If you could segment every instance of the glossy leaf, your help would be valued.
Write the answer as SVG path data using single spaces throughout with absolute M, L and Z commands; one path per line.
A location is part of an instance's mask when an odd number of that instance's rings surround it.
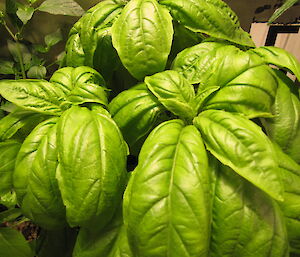
M 62 103 L 64 94 L 61 90 L 50 83 L 44 80 L 31 80 L 2 80 L 0 83 L 0 94 L 9 101 L 25 109 L 49 115 L 59 115 L 63 112 L 60 108 L 60 104 Z
M 186 27 L 193 31 L 204 33 L 215 38 L 224 39 L 241 45 L 254 46 L 254 44 L 249 34 L 242 30 L 237 16 L 226 3 L 220 0 L 160 0 L 159 2 L 169 8 L 173 18 Z
M 261 191 L 236 174 L 228 167 L 223 166 L 219 172 L 216 181 L 213 208 L 212 231 L 211 246 L 210 253 L 212 257 L 230 257 L 234 256 L 247 257 L 251 256 L 270 257 L 284 257 L 288 256 L 288 243 L 284 220 L 276 203 Z
M 0 230 L 0 256 L 10 256 L 27 257 L 31 257 L 34 255 L 28 243 L 20 232 L 12 228 L 8 227 L 5 228 L 1 227 Z
M 277 143 L 283 150 L 285 152 L 293 158 L 296 162 L 300 163 L 300 147 L 299 149 L 300 141 L 300 101 L 296 94 L 292 90 L 295 85 L 290 79 L 280 72 L 276 72 L 278 81 L 278 87 L 274 104 L 272 107 L 273 118 L 264 119 L 263 122 L 265 128 L 270 139 Z
M 207 256 L 210 234 L 210 197 L 208 160 L 200 134 L 194 126 L 185 126 L 181 120 L 171 120 L 160 125 L 153 130 L 143 145 L 139 158 L 139 163 L 126 191 L 124 202 L 124 217 L 131 249 L 138 256 L 156 257 L 167 256 L 198 256 Z
M 32 165 L 37 153 L 37 150 L 41 144 L 44 137 L 48 133 L 49 129 L 55 125 L 57 121 L 57 118 L 52 118 L 41 123 L 33 130 L 23 143 L 17 157 L 15 168 L 13 175 L 13 182 L 15 191 L 16 191 L 18 202 L 22 203 L 23 199 L 27 192 L 28 183 L 31 172 Z
M 106 115 L 80 107 L 73 107 L 65 111 L 58 124 L 58 140 L 59 166 L 56 175 L 64 204 L 66 208 L 67 222 L 72 226 L 90 227 L 91 222 L 97 223 L 97 229 L 100 229 L 108 223 L 113 215 L 117 205 L 119 203 L 123 193 L 126 177 L 126 165 L 127 147 L 118 128 L 111 118 Z
M 130 73 L 136 78 L 142 80 L 146 75 L 150 75 L 164 70 L 171 48 L 173 32 L 171 17 L 166 8 L 158 4 L 156 0 L 131 0 L 124 8 L 119 18 L 114 23 L 112 27 L 112 40 L 113 44 L 116 49 L 123 64 Z
M 76 67 L 81 66 L 85 64 L 85 55 L 83 50 L 81 41 L 80 37 L 78 33 L 73 33 L 75 34 L 70 35 L 66 43 L 66 55 L 64 59 L 65 65 L 66 66 Z
M 21 205 L 22 211 L 24 215 L 32 220 L 37 224 L 43 228 L 52 230 L 61 228 L 66 225 L 65 216 L 65 208 L 62 201 L 55 176 L 58 163 L 58 158 L 56 138 L 56 125 L 53 125 L 42 138 L 35 152 L 34 157 L 28 165 L 29 171 L 26 191 L 22 200 Z M 26 141 L 27 145 L 34 143 Z M 25 148 L 22 145 L 22 150 Z
M 196 110 L 194 104 L 193 106 L 195 95 L 194 88 L 182 75 L 175 71 L 165 71 L 145 78 L 145 82 L 149 90 L 156 96 L 158 100 L 165 108 L 181 118 L 191 121 L 196 115 Z
M 21 146 L 22 145 L 18 142 L 13 140 L 9 140 L 4 142 L 0 142 L 0 182 L 1 180 L 0 189 L 0 195 L 4 194 L 8 192 L 12 189 L 13 185 L 12 177 L 14 169 L 16 157 Z
M 275 146 L 276 152 L 280 170 L 281 172 L 281 176 L 285 191 L 284 194 L 284 201 L 279 203 L 281 209 L 286 220 L 286 226 L 288 234 L 290 246 L 291 246 L 291 252 L 300 254 L 300 166 L 287 155 L 276 145 Z
M 260 56 L 266 63 L 275 65 L 281 68 L 283 68 L 291 72 L 300 80 L 300 64 L 296 57 L 284 49 L 272 46 L 262 46 L 264 47 L 254 48 L 256 49 L 251 49 L 251 52 L 253 52 Z
M 52 14 L 58 15 L 77 16 L 81 16 L 84 12 L 84 11 L 81 7 L 76 1 L 72 0 L 45 0 L 38 8 L 39 11 L 46 12 Z
M 0 204 L 4 205 L 5 206 L 9 209 L 13 209 L 17 205 L 17 201 L 16 194 L 14 191 L 11 191 L 1 195 L 0 198 Z
M 129 147 L 133 147 L 135 143 L 149 132 L 153 128 L 157 121 L 159 117 L 159 115 L 164 109 L 153 95 L 150 93 L 145 84 L 140 84 L 128 90 L 124 91 L 114 98 L 109 105 L 109 110 L 115 122 L 116 122 L 122 133 L 126 142 L 128 143 Z
M 216 42 L 206 42 L 180 52 L 174 61 L 173 68 L 181 73 L 192 83 L 200 83 L 199 90 L 201 91 L 211 87 L 219 86 L 221 88 L 203 105 L 203 109 L 219 109 L 231 112 L 237 112 L 242 113 L 250 118 L 259 117 L 271 117 L 270 109 L 275 97 L 277 86 L 277 81 L 270 67 L 264 64 L 261 58 L 254 54 L 249 52 L 244 52 L 234 46 Z
M 209 110 L 200 113 L 197 118 L 194 119 L 194 123 L 200 131 L 208 150 L 220 161 L 224 164 L 230 167 L 236 172 L 256 186 L 264 191 L 276 200 L 283 201 L 283 187 L 280 178 L 280 174 L 276 160 L 276 156 L 270 141 L 262 131 L 260 127 L 251 121 L 242 116 L 218 110 Z

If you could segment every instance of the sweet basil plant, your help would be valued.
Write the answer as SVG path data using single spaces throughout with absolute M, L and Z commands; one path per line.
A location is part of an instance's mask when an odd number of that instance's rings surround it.
M 27 218 L 41 229 L 36 243 L 31 248 L 25 243 L 22 256 L 129 257 L 275 257 L 300 256 L 300 108 L 299 87 L 286 75 L 293 74 L 300 81 L 300 62 L 285 50 L 272 46 L 256 47 L 249 34 L 241 28 L 236 14 L 221 0 L 106 0 L 100 2 L 85 13 L 74 25 L 70 32 L 62 65 L 49 80 L 0 80 L 0 93 L 13 107 L 0 121 L 0 179 L 0 200 L 8 208 L 6 219 L 17 209 L 19 217 Z M 9 241 L 10 245 L 3 248 L 4 252 L 14 248 L 14 241 Z M 7 232 L 0 228 L 0 237 L 7 237 Z

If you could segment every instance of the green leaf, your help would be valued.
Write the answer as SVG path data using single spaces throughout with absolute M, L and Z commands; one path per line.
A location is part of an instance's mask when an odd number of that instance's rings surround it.
M 7 40 L 7 46 L 9 51 L 13 58 L 15 62 L 20 63 L 20 59 L 18 47 L 20 50 L 22 59 L 23 59 L 24 64 L 29 62 L 31 59 L 31 55 L 28 49 L 25 45 L 18 42 L 17 43 L 10 40 Z
M 71 227 L 78 226 L 90 228 L 91 222 L 97 223 L 97 229 L 100 229 L 108 223 L 112 217 L 115 210 L 121 199 L 126 181 L 126 165 L 127 147 L 118 128 L 111 118 L 104 114 L 94 111 L 90 111 L 86 108 L 75 106 L 64 112 L 58 124 L 58 140 L 59 166 L 56 175 L 64 204 L 66 207 L 67 220 Z
M 67 66 L 76 67 L 81 66 L 85 64 L 85 55 L 82 46 L 79 34 L 77 32 L 76 34 L 72 34 L 68 39 L 66 44 L 66 48 L 65 65 Z
M 288 256 L 288 243 L 284 220 L 278 205 L 264 193 L 236 174 L 228 167 L 222 166 L 218 173 L 215 185 L 214 201 L 213 205 L 212 232 L 211 246 L 210 253 L 212 257 L 230 257 L 235 256 L 244 257 L 249 256 L 272 257 L 284 257 Z
M 205 149 L 200 134 L 194 126 L 185 126 L 181 120 L 172 120 L 163 123 L 154 129 L 146 140 L 139 156 L 139 163 L 130 182 L 125 194 L 124 203 L 124 220 L 127 230 L 129 242 L 133 253 L 139 256 L 155 257 L 170 256 L 208 256 L 210 235 L 211 210 L 208 161 Z
M 171 71 L 165 71 L 145 78 L 145 82 L 149 90 L 157 97 L 158 101 L 170 111 L 181 118 L 190 121 L 197 115 L 196 110 L 193 104 L 194 102 L 195 94 L 193 86 L 180 74 L 178 72 L 169 70 Z
M 16 13 L 18 9 L 18 5 L 21 5 L 15 0 L 5 0 L 5 11 L 13 25 L 14 26 L 18 28 L 19 28 L 23 25 L 21 21 L 16 14 Z
M 277 81 L 271 68 L 264 64 L 263 60 L 253 53 L 242 51 L 234 46 L 218 42 L 205 42 L 185 50 L 178 54 L 173 64 L 173 69 L 178 71 L 192 83 L 200 83 L 199 90 L 202 91 L 208 88 L 219 86 L 219 90 L 215 92 L 213 96 L 206 101 L 202 108 L 204 109 L 219 109 L 231 112 L 239 112 L 250 118 L 259 117 L 271 117 L 270 110 L 275 98 L 277 86 Z
M 46 35 L 44 39 L 45 41 L 45 43 L 49 48 L 55 45 L 61 41 L 63 40 L 63 38 L 62 33 L 60 28 L 59 27 L 56 31 L 50 34 Z
M 291 247 L 290 251 L 296 253 L 300 253 L 300 166 L 287 155 L 276 145 L 274 145 L 276 150 L 277 158 L 281 172 L 281 176 L 285 191 L 284 194 L 284 201 L 278 203 L 281 209 L 285 218 L 288 235 L 289 239 L 289 243 Z
M 300 79 L 300 64 L 296 57 L 291 54 L 287 51 L 283 49 L 277 47 L 271 46 L 262 46 L 264 47 L 254 48 L 256 49 L 251 49 L 250 52 L 253 52 L 262 58 L 264 62 L 268 64 L 272 64 L 284 69 L 285 69 L 291 72 L 296 76 L 299 81 Z
M 45 78 L 47 71 L 45 66 L 40 65 L 38 66 L 34 66 L 30 67 L 30 68 L 27 73 L 28 78 L 35 79 L 41 79 Z
M 194 102 L 197 113 L 198 114 L 199 112 L 206 103 L 213 95 L 216 92 L 221 88 L 217 86 L 213 86 L 211 87 L 205 88 L 201 90 L 202 89 L 198 90 L 198 91 L 195 97 Z
M 252 47 L 254 44 L 249 34 L 242 29 L 237 16 L 226 3 L 220 0 L 160 0 L 159 3 L 167 6 L 170 10 L 173 19 L 195 32 L 201 32 L 213 37 L 227 40 L 234 43 Z
M 10 256 L 27 257 L 31 257 L 34 255 L 29 245 L 26 241 L 22 234 L 18 231 L 8 227 L 4 228 L 2 228 L 4 227 L 0 228 L 0 256 Z
M 0 93 L 4 98 L 22 108 L 33 111 L 49 115 L 60 115 L 62 111 L 60 108 L 60 105 L 63 101 L 64 94 L 60 89 L 56 87 L 52 84 L 44 80 L 32 79 L 28 79 L 26 80 L 4 80 L 0 81 Z
M 13 176 L 13 182 L 15 191 L 16 191 L 18 202 L 22 203 L 23 199 L 26 194 L 28 185 L 29 177 L 31 173 L 31 169 L 33 161 L 37 153 L 37 149 L 41 144 L 43 139 L 48 132 L 50 128 L 54 126 L 57 122 L 57 118 L 52 118 L 45 121 L 38 125 L 30 134 L 24 141 L 20 150 L 17 157 L 15 168 Z
M 159 117 L 159 115 L 164 109 L 153 95 L 150 93 L 145 84 L 140 84 L 128 90 L 123 91 L 114 98 L 109 105 L 109 110 L 114 120 L 117 124 L 130 148 L 132 148 L 137 143 L 139 139 L 143 138 L 155 125 Z
M 11 74 L 15 74 L 14 66 L 14 62 L 10 61 L 0 60 L 0 74 L 10 75 Z
M 17 11 L 16 13 L 18 17 L 23 23 L 24 25 L 27 24 L 27 23 L 32 17 L 34 13 L 35 9 L 33 7 L 25 5 L 20 5 L 22 6 L 19 6 Z
M 27 159 L 26 165 L 28 166 L 28 177 L 26 191 L 20 203 L 23 214 L 44 229 L 53 230 L 62 228 L 66 226 L 65 213 L 65 206 L 63 205 L 57 181 L 55 177 L 58 164 L 58 158 L 56 138 L 56 125 L 53 125 L 41 139 L 35 150 L 34 156 L 31 160 Z M 19 153 L 22 155 L 26 152 L 26 147 L 29 147 L 35 143 L 35 141 L 29 141 L 27 137 Z M 20 169 L 20 162 L 22 162 L 18 156 L 18 161 L 16 165 L 16 169 Z M 37 130 L 34 130 L 30 137 L 35 134 Z M 22 159 L 25 160 L 26 157 Z
M 16 204 L 17 206 L 17 202 L 16 193 L 14 191 L 10 191 L 10 192 L 5 193 L 7 194 L 2 194 L 0 197 L 0 204 L 4 205 L 5 206 L 9 209 L 15 208 Z
M 45 12 L 56 15 L 79 16 L 80 16 L 85 12 L 82 8 L 78 3 L 73 0 L 45 0 L 38 8 L 39 11 Z
M 286 11 L 299 1 L 300 0 L 285 0 L 285 1 L 282 6 L 275 10 L 275 11 L 272 15 L 268 21 L 268 23 L 272 23 Z
M 97 48 L 98 44 L 102 39 L 101 30 L 108 29 L 119 15 L 123 8 L 123 6 L 119 4 L 112 3 L 111 1 L 102 1 L 96 5 L 92 8 L 90 8 L 80 21 L 81 21 L 81 25 L 80 36 L 82 44 L 86 57 L 86 65 L 91 66 L 92 68 L 95 57 L 95 52 Z
M 267 136 L 263 133 L 260 127 L 251 121 L 240 115 L 234 114 L 219 110 L 209 110 L 201 113 L 194 120 L 194 124 L 200 131 L 208 150 L 220 161 L 225 165 L 227 165 L 243 177 L 275 199 L 281 201 L 283 200 L 283 187 L 280 178 L 280 174 L 276 160 L 276 156 L 271 143 Z
M 5 222 L 12 222 L 16 220 L 16 219 L 22 215 L 21 210 L 18 208 L 11 208 L 13 209 L 9 209 L 5 211 L 0 212 L 0 224 L 3 224 Z
M 296 162 L 300 163 L 300 147 L 299 149 L 300 141 L 300 101 L 297 95 L 290 90 L 295 86 L 293 82 L 280 71 L 276 72 L 278 81 L 278 87 L 274 104 L 272 107 L 273 118 L 270 118 L 262 120 L 264 126 L 270 139 L 278 144 L 282 149 L 286 153 L 292 157 Z
M 164 70 L 171 47 L 173 34 L 172 21 L 171 16 L 165 8 L 158 4 L 156 0 L 131 0 L 124 8 L 119 18 L 114 23 L 112 27 L 112 42 L 117 51 L 122 62 L 126 69 L 136 78 L 142 80 L 146 75 L 150 75 Z
M 0 193 L 1 195 L 6 193 L 10 191 L 13 187 L 13 183 L 12 178 L 15 165 L 16 158 L 18 153 L 21 146 L 22 145 L 18 142 L 13 140 L 9 140 L 4 142 L 0 142 L 0 182 L 1 180 L 0 189 Z

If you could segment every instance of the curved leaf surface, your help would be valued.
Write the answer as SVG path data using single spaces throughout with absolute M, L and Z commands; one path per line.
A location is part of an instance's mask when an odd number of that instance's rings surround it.
M 236 174 L 228 167 L 222 166 L 218 173 L 215 185 L 215 191 L 213 207 L 212 234 L 210 251 L 211 257 L 230 257 L 234 256 L 247 257 L 253 256 L 268 257 L 284 257 L 288 256 L 288 243 L 284 220 L 276 203 L 261 191 Z
M 44 80 L 33 80 L 27 79 L 29 80 L 4 80 L 0 81 L 0 93 L 4 98 L 22 108 L 33 111 L 49 115 L 54 115 L 59 116 L 62 112 L 60 105 L 63 101 L 64 93 L 60 89 L 56 87 L 52 84 Z
M 250 35 L 241 28 L 238 18 L 231 8 L 223 1 L 219 0 L 160 0 L 159 3 L 165 5 L 169 8 L 173 18 L 191 30 L 197 32 L 201 32 L 213 37 L 223 39 L 242 45 L 253 47 L 254 43 L 251 39 Z
M 291 72 L 296 76 L 299 81 L 300 79 L 300 64 L 296 57 L 284 49 L 272 46 L 264 46 L 259 48 L 251 49 L 250 51 L 255 53 L 261 57 L 266 63 L 275 65 L 281 68 L 283 68 Z
M 64 58 L 64 66 L 76 67 L 81 66 L 85 64 L 85 55 L 83 50 L 81 41 L 80 37 L 81 36 L 77 33 L 74 34 L 69 36 L 68 41 L 67 39 L 65 50 L 66 50 L 66 54 Z
M 116 122 L 122 133 L 126 142 L 127 142 L 130 147 L 133 147 L 135 143 L 149 132 L 155 125 L 159 115 L 164 109 L 153 95 L 150 93 L 145 84 L 140 84 L 128 90 L 124 91 L 114 98 L 109 105 L 109 110 L 115 122 Z
M 210 197 L 208 160 L 200 134 L 194 126 L 185 126 L 181 120 L 172 120 L 163 123 L 153 130 L 143 145 L 139 158 L 139 163 L 130 180 L 124 199 L 124 217 L 131 249 L 138 256 L 156 257 L 171 256 L 198 256 L 207 256 L 210 233 Z
M 242 116 L 218 110 L 209 110 L 201 113 L 194 120 L 195 126 L 200 130 L 207 148 L 216 158 L 224 164 L 229 166 L 236 172 L 256 186 L 264 191 L 276 200 L 283 200 L 283 187 L 280 179 L 280 175 L 273 146 L 266 135 L 262 131 L 260 127 L 251 121 Z
M 265 128 L 270 139 L 277 143 L 283 150 L 286 153 L 292 157 L 296 162 L 300 163 L 300 147 L 299 149 L 300 141 L 300 101 L 297 95 L 293 93 L 292 89 L 295 85 L 290 79 L 280 72 L 276 72 L 277 76 L 278 84 L 278 88 L 276 94 L 274 105 L 272 106 L 272 110 L 273 118 L 263 119 L 263 124 Z
M 30 169 L 29 171 L 26 191 L 21 204 L 22 212 L 26 216 L 45 229 L 52 230 L 61 228 L 66 226 L 65 211 L 65 206 L 63 205 L 57 181 L 55 177 L 58 164 L 58 158 L 56 136 L 57 125 L 53 125 L 42 138 L 40 143 L 37 148 L 35 155 L 31 163 L 28 163 Z M 26 141 L 26 144 L 34 143 Z
M 2 195 L 10 191 L 13 187 L 12 174 L 13 174 L 16 158 L 17 155 L 21 146 L 22 145 L 18 142 L 13 140 L 8 140 L 4 142 L 0 142 L 0 182 L 1 180 L 0 189 L 0 194 Z
M 196 110 L 194 104 L 195 93 L 193 87 L 182 75 L 175 71 L 168 70 L 145 78 L 145 82 L 149 90 L 157 97 L 158 101 L 170 111 L 181 118 L 190 121 L 196 116 Z
M 72 107 L 63 114 L 58 124 L 58 140 L 59 166 L 56 175 L 64 204 L 66 208 L 67 222 L 73 227 L 79 225 L 83 227 L 90 227 L 91 222 L 97 222 L 99 230 L 111 219 L 122 196 L 126 179 L 126 165 L 127 147 L 118 128 L 111 118 L 98 112 L 90 111 L 86 108 L 76 107 Z
M 172 19 L 166 8 L 158 4 L 156 0 L 131 0 L 124 8 L 119 18 L 114 23 L 112 27 L 112 40 L 113 44 L 116 49 L 123 64 L 130 73 L 136 78 L 142 80 L 146 75 L 150 75 L 164 70 L 171 47 L 173 34 Z

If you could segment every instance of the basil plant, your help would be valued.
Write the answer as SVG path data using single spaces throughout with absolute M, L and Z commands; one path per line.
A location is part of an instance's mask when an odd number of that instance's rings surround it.
M 300 80 L 300 63 L 288 51 L 275 47 L 255 47 L 250 35 L 241 29 L 237 15 L 222 0 L 105 0 L 91 8 L 74 25 L 69 34 L 62 68 L 55 72 L 50 80 L 17 80 L 0 82 L 0 94 L 15 106 L 14 110 L 0 120 L 0 146 L 4 153 L 0 165 L 0 175 L 4 182 L 1 194 L 14 192 L 22 214 L 40 227 L 42 240 L 36 248 L 36 256 L 108 257 L 277 257 L 300 256 L 300 105 L 299 88 L 283 71 L 293 74 Z M 134 157 L 138 160 L 135 166 L 127 165 Z M 61 238 L 54 234 L 65 235 L 63 243 L 57 243 Z

